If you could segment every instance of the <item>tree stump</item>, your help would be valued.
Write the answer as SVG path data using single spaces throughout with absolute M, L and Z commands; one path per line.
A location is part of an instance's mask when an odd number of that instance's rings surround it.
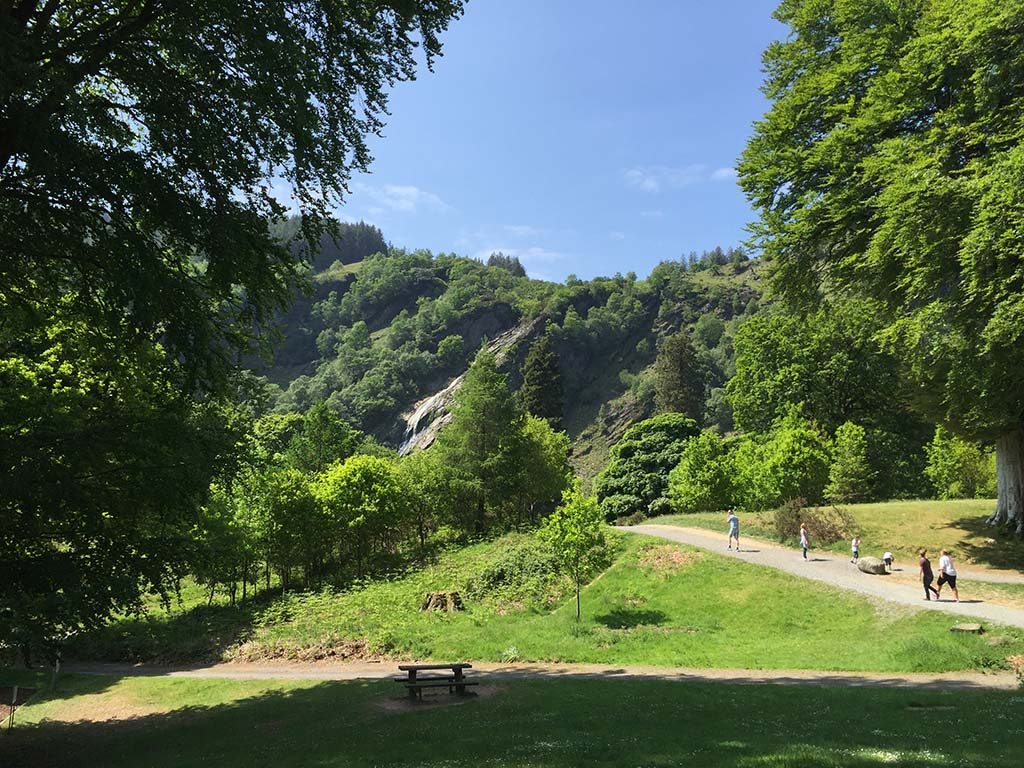
M 463 603 L 459 592 L 454 591 L 450 592 L 430 592 L 426 594 L 419 611 L 434 611 L 439 610 L 447 612 L 455 612 L 464 610 Z

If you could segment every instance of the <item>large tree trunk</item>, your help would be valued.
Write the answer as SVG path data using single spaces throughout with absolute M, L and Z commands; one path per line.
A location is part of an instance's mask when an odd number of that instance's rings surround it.
M 1024 427 L 1018 427 L 1002 435 L 996 443 L 996 466 L 998 499 L 996 510 L 989 520 L 990 524 L 1007 527 L 1015 531 L 1017 535 L 1024 535 Z

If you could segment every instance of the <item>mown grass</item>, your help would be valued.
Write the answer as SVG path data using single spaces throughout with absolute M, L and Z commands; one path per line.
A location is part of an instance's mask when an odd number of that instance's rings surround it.
M 960 564 L 1024 571 L 1024 543 L 1015 537 L 1001 534 L 985 522 L 995 506 L 995 500 L 940 500 L 919 500 L 864 504 L 841 505 L 853 517 L 862 540 L 861 553 L 880 557 L 887 550 L 893 552 L 897 560 L 916 566 L 918 549 L 923 547 L 936 556 L 942 548 L 950 549 Z M 725 513 L 702 513 L 658 517 L 648 522 L 726 531 Z M 769 513 L 741 514 L 742 532 L 754 537 L 775 539 Z M 849 553 L 850 541 L 844 540 L 830 544 L 812 542 L 812 546 L 840 553 Z
M 886 689 L 716 685 L 650 680 L 539 680 L 501 683 L 484 695 L 454 706 L 423 705 L 409 710 L 397 707 L 395 685 L 389 682 L 236 681 L 171 678 L 110 678 L 70 676 L 60 682 L 60 692 L 21 709 L 18 728 L 0 738 L 5 767 L 102 765 L 111 768 L 158 768 L 280 766 L 346 766 L 492 766 L 700 766 L 704 768 L 793 768 L 901 766 L 970 766 L 998 768 L 1019 766 L 1019 724 L 1024 716 L 1024 697 L 1015 692 L 985 691 L 944 692 Z
M 296 593 L 231 608 L 224 606 L 153 615 L 147 620 L 120 621 L 84 640 L 76 649 L 80 657 L 114 660 L 186 660 L 188 653 L 251 659 L 281 658 L 302 660 L 377 655 L 393 658 L 552 661 L 673 666 L 872 671 L 935 671 L 1002 668 L 1007 655 L 1024 652 L 1024 632 L 994 628 L 985 636 L 950 634 L 951 617 L 877 602 L 784 573 L 678 545 L 629 536 L 618 537 L 613 565 L 583 590 L 583 622 L 576 624 L 568 581 L 521 573 L 521 583 L 507 583 L 479 596 L 466 589 L 484 570 L 533 544 L 520 534 L 445 554 L 436 563 L 400 578 L 374 582 L 343 592 Z M 452 614 L 419 612 L 419 606 L 426 591 L 462 590 L 468 610 Z M 216 641 L 203 649 L 204 636 Z

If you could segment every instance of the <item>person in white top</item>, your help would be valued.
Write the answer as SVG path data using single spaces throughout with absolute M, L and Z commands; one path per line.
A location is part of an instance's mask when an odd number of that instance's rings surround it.
M 860 539 L 859 535 L 855 535 L 851 543 L 851 548 L 852 554 L 851 563 L 857 563 L 859 559 Z
M 732 542 L 735 537 L 736 543 L 736 551 L 740 552 L 739 531 L 739 520 L 735 513 L 735 511 L 730 509 L 728 514 L 727 521 L 729 528 L 728 550 L 732 550 Z
M 937 584 L 936 598 L 938 601 L 943 585 L 948 583 L 954 594 L 956 602 L 960 602 L 957 586 L 957 574 L 948 550 L 942 549 L 939 563 L 939 576 Z
M 800 532 L 800 544 L 802 548 L 804 561 L 808 560 L 808 553 L 809 545 L 808 536 L 805 524 L 801 523 Z
M 883 556 L 883 560 L 886 566 L 888 571 L 892 572 L 893 559 L 893 555 L 891 551 L 886 551 Z

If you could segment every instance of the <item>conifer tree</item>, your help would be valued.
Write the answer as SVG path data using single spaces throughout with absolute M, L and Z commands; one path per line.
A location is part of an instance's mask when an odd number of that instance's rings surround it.
M 561 428 L 561 422 L 565 404 L 562 377 L 558 358 L 549 333 L 544 333 L 530 348 L 522 368 L 523 383 L 520 390 L 520 400 L 525 411 L 532 415 L 546 419 L 556 430 Z
M 826 498 L 836 502 L 853 502 L 867 500 L 873 496 L 875 475 L 868 460 L 866 433 L 862 426 L 847 421 L 836 430 L 833 451 L 833 461 L 829 473 L 829 482 L 825 489 Z
M 511 497 L 518 483 L 521 464 L 519 460 L 523 426 L 523 415 L 509 388 L 506 376 L 498 370 L 495 355 L 482 345 L 455 397 L 451 423 L 442 430 L 437 442 L 442 464 L 450 474 L 463 503 L 452 505 L 455 509 L 471 507 L 472 520 L 458 521 L 470 525 L 475 533 L 485 532 L 488 514 L 501 515 L 503 503 Z
M 659 353 L 655 366 L 655 382 L 657 407 L 659 411 L 682 413 L 699 422 L 702 416 L 705 387 L 702 368 L 692 341 L 686 332 L 681 331 L 666 339 Z

